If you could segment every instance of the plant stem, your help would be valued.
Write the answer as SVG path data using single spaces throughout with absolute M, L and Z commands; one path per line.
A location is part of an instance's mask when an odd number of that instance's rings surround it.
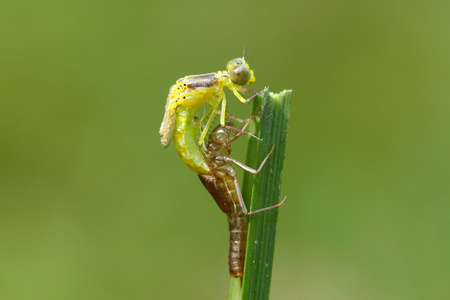
M 248 194 L 250 189 L 245 185 L 249 182 L 254 181 L 250 211 L 275 205 L 280 202 L 280 193 L 289 115 L 291 89 L 278 94 L 268 93 L 264 94 L 264 105 L 262 110 L 260 136 L 263 140 L 257 144 L 257 151 L 254 144 L 250 139 L 247 160 L 251 156 L 255 157 L 257 153 L 257 165 L 259 165 L 275 144 L 273 152 L 260 173 L 255 176 L 253 180 L 244 178 L 244 199 L 250 199 Z M 278 209 L 275 209 L 249 216 L 249 228 L 243 282 L 243 300 L 262 300 L 269 299 L 271 276 L 274 251 Z M 251 161 L 245 162 L 251 166 Z

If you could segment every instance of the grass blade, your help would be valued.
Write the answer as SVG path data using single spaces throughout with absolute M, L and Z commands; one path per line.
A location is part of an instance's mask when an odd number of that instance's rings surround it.
M 274 151 L 261 172 L 255 176 L 252 196 L 251 211 L 274 205 L 280 202 L 280 193 L 289 115 L 291 89 L 278 94 L 266 93 L 264 99 L 264 104 L 261 119 L 260 137 L 263 139 L 257 147 L 257 165 L 259 165 L 275 143 Z M 278 209 L 272 210 L 249 216 L 249 227 L 243 286 L 243 300 L 262 300 L 269 299 L 271 276 L 274 251 Z M 256 153 L 254 145 L 249 149 L 247 157 Z M 243 196 L 248 200 L 248 194 Z

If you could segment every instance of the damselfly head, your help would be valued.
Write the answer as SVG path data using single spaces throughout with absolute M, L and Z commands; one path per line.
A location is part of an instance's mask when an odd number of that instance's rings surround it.
M 255 82 L 254 72 L 250 69 L 249 65 L 245 62 L 244 58 L 234 58 L 236 59 L 231 60 L 227 63 L 227 67 L 226 67 L 230 77 L 231 81 L 236 84 L 241 86 L 246 84 L 250 85 L 250 84 Z

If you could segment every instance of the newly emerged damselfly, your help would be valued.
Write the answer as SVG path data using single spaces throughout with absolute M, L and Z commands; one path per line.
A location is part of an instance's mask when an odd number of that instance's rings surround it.
M 220 104 L 222 104 L 220 123 L 223 127 L 225 124 L 226 100 L 223 88 L 227 86 L 242 103 L 246 103 L 253 99 L 259 92 L 255 92 L 250 98 L 246 99 L 239 93 L 247 91 L 241 87 L 255 82 L 254 73 L 243 58 L 236 58 L 227 63 L 226 70 L 202 75 L 192 75 L 181 78 L 170 88 L 166 104 L 164 117 L 159 131 L 162 145 L 166 148 L 169 144 L 173 136 L 176 148 L 183 162 L 187 164 L 192 170 L 200 174 L 210 174 L 208 168 L 199 150 L 198 146 L 202 144 Z M 195 112 L 206 102 L 212 106 L 200 120 L 195 119 Z M 197 143 L 195 137 L 201 131 L 200 136 Z M 209 119 L 204 126 L 204 121 L 209 115 Z

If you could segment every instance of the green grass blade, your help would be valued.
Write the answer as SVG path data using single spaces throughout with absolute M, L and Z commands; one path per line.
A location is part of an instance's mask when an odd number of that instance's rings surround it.
M 280 202 L 280 192 L 289 115 L 291 89 L 277 94 L 270 93 L 265 95 L 263 110 L 261 120 L 260 136 L 263 140 L 259 143 L 257 151 L 257 164 L 260 164 L 275 143 L 274 151 L 261 172 L 255 176 L 252 197 L 251 211 L 274 205 Z M 249 216 L 249 228 L 243 285 L 243 300 L 262 300 L 269 299 L 272 266 L 273 260 L 278 209 L 276 209 Z M 254 147 L 248 151 L 255 151 Z

